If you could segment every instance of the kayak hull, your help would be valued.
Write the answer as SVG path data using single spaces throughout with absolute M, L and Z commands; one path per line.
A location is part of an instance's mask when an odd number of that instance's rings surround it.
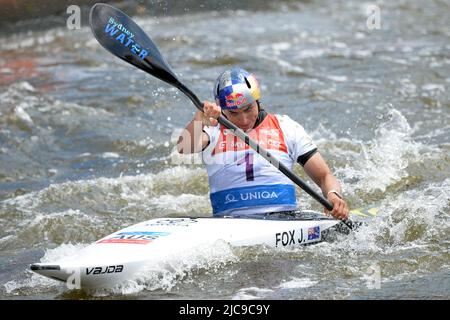
M 303 218 L 279 220 L 246 218 L 161 218 L 145 221 L 128 227 L 109 235 L 82 249 L 75 255 L 58 261 L 32 264 L 29 269 L 46 277 L 65 282 L 68 288 L 110 288 L 134 278 L 136 274 L 145 267 L 155 263 L 163 263 L 166 259 L 182 254 L 206 244 L 212 244 L 218 241 L 224 241 L 233 246 L 247 246 L 262 245 L 275 248 L 296 247 L 317 243 L 321 241 L 323 232 L 337 225 L 339 221 L 328 218 L 323 215 L 309 212 Z

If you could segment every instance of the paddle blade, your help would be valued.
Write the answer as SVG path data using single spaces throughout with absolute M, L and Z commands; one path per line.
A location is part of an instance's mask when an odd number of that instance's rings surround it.
M 379 208 L 375 207 L 365 207 L 367 208 L 362 208 L 351 210 L 350 213 L 352 215 L 357 215 L 365 218 L 372 217 L 376 217 L 379 212 Z
M 170 84 L 178 84 L 179 82 L 176 76 L 163 57 L 156 46 L 140 27 L 128 16 L 118 9 L 103 3 L 97 3 L 91 8 L 90 15 L 90 23 L 91 29 L 95 37 L 104 48 L 119 58 L 156 77 Z

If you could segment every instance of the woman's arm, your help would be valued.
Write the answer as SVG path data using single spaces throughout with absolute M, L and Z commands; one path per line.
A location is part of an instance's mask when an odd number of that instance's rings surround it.
M 194 117 L 191 121 L 182 132 L 178 140 L 177 145 L 177 149 L 179 153 L 183 154 L 187 154 L 200 152 L 206 147 L 209 142 L 209 138 L 207 134 L 202 130 L 205 125 L 212 126 L 216 126 L 218 123 L 217 119 L 221 113 L 221 109 L 216 104 L 205 101 L 204 104 L 204 112 L 198 111 L 195 113 Z
M 344 220 L 348 219 L 348 207 L 345 201 L 342 197 L 341 187 L 338 181 L 331 172 L 328 166 L 320 154 L 317 152 L 305 163 L 304 168 L 305 171 L 311 178 L 321 189 L 323 194 L 333 205 L 333 210 L 330 212 L 325 210 L 326 213 L 330 213 L 334 218 Z

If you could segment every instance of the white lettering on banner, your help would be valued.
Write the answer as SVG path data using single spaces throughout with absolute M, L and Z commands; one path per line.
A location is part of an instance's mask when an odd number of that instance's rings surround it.
M 222 131 L 217 140 L 213 138 L 219 132 L 213 131 L 213 137 L 209 138 L 217 141 L 211 154 L 210 152 L 211 148 L 204 149 L 209 153 L 197 153 L 183 152 L 179 154 L 178 150 L 190 150 L 195 142 L 195 148 L 199 151 L 199 144 L 202 140 L 204 126 L 202 121 L 194 121 L 192 130 L 177 129 L 172 132 L 171 141 L 175 146 L 172 149 L 170 159 L 173 164 L 191 164 L 220 165 L 233 165 L 242 156 L 240 152 L 251 152 L 256 153 L 239 138 L 235 134 L 234 129 L 221 128 L 213 129 Z M 281 129 L 264 126 L 255 129 L 248 133 L 249 137 L 256 142 L 262 147 L 274 155 L 279 159 L 280 155 L 276 153 L 288 154 Z M 119 24 L 111 17 L 110 25 L 115 27 L 116 33 L 119 27 L 121 31 L 130 33 L 130 37 L 135 36 L 128 31 L 124 26 Z
M 263 199 L 277 199 L 278 197 L 277 193 L 274 191 L 271 192 L 267 191 L 263 191 L 261 192 L 253 192 L 241 193 L 239 196 L 240 200 L 243 201 Z M 230 193 L 225 196 L 225 204 L 226 204 L 239 201 L 236 197 L 236 196 Z
M 280 148 L 281 144 L 280 141 L 271 139 L 268 139 L 267 142 L 268 145 L 271 146 L 278 148 Z
M 227 204 L 232 202 L 236 202 L 238 201 L 233 194 L 227 194 L 225 198 L 226 202 L 225 200 L 225 204 Z
M 246 144 L 242 140 L 238 139 L 233 135 L 225 135 L 225 140 L 220 142 L 219 145 L 219 150 L 222 151 L 227 151 L 242 150 L 246 148 Z M 232 150 L 227 150 L 230 149 Z
M 270 147 L 270 149 L 275 150 L 282 150 L 282 135 L 279 129 L 260 128 L 250 132 L 248 135 L 251 139 L 259 144 L 263 147 L 266 148 Z M 231 151 L 235 151 L 248 149 L 245 143 L 241 139 L 237 137 L 234 130 L 230 129 L 223 129 L 222 133 L 222 141 L 220 139 L 217 147 L 217 151 L 222 152 Z
M 255 199 L 267 199 L 278 198 L 278 196 L 274 190 L 272 193 L 271 193 L 267 191 L 262 191 L 264 192 L 257 192 L 245 193 L 240 195 L 241 200 L 245 201 Z

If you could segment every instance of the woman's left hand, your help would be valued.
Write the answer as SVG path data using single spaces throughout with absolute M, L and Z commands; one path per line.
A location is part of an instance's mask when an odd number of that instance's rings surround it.
M 333 204 L 333 209 L 331 212 L 325 209 L 325 213 L 327 214 L 331 214 L 334 218 L 341 220 L 346 220 L 348 219 L 349 211 L 348 207 L 345 201 L 346 200 L 341 199 L 339 196 L 332 192 L 330 192 L 327 197 L 329 201 Z

